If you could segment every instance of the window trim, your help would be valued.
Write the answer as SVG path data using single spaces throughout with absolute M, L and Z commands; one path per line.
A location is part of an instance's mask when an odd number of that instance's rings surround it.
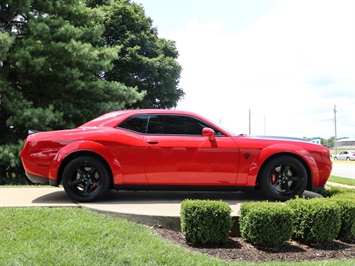
M 226 137 L 226 135 L 222 132 L 210 124 L 200 119 L 190 115 L 178 114 L 174 114 L 154 113 L 149 113 L 145 114 L 134 114 L 118 124 L 115 128 L 119 129 L 124 130 L 142 135 L 157 136 L 190 136 L 188 137 L 194 136 L 199 137 L 203 136 L 202 133 L 202 129 L 200 135 L 196 134 L 184 134 L 178 133 L 174 134 L 154 133 L 149 133 L 147 132 L 149 127 L 150 120 L 152 116 L 163 116 L 168 117 L 166 116 L 184 117 L 192 119 L 197 121 L 205 125 L 209 128 L 213 129 L 215 133 L 215 137 Z M 120 127 L 120 123 L 121 124 L 129 119 L 136 116 L 148 117 L 147 118 L 147 122 L 145 128 L 145 133 L 141 132 L 122 127 Z

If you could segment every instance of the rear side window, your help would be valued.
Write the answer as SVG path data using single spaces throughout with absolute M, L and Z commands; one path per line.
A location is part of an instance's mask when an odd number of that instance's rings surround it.
M 149 115 L 137 115 L 129 118 L 124 121 L 119 125 L 117 127 L 140 133 L 144 133 L 146 132 Z

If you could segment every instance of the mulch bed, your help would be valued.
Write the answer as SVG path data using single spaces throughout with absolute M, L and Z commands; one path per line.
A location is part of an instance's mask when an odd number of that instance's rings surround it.
M 345 259 L 355 258 L 355 241 L 351 242 L 343 242 L 339 240 L 335 240 L 327 244 L 310 246 L 293 241 L 288 241 L 281 247 L 273 249 L 265 249 L 256 247 L 246 242 L 242 237 L 231 237 L 228 243 L 222 246 L 192 246 L 187 243 L 182 233 L 180 232 L 162 228 L 154 228 L 154 230 L 163 237 L 188 249 L 226 260 L 238 262 L 259 262 L 282 261 L 299 261 Z

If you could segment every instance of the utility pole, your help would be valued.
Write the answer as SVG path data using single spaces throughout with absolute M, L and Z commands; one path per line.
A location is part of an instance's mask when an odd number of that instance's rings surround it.
M 251 135 L 251 109 L 249 109 L 249 135 Z
M 264 116 L 264 135 L 266 135 L 266 116 Z
M 337 129 L 336 114 L 337 110 L 336 109 L 336 105 L 334 105 L 334 111 L 333 109 L 334 115 L 334 128 L 335 138 L 334 142 L 335 150 L 335 154 L 339 153 L 337 151 Z

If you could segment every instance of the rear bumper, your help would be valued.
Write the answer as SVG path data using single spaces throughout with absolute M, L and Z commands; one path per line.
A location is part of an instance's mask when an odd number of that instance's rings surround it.
M 50 179 L 46 177 L 39 176 L 31 174 L 27 172 L 26 171 L 26 175 L 31 182 L 37 184 L 49 185 L 54 186 L 58 186 L 57 181 L 52 179 Z

